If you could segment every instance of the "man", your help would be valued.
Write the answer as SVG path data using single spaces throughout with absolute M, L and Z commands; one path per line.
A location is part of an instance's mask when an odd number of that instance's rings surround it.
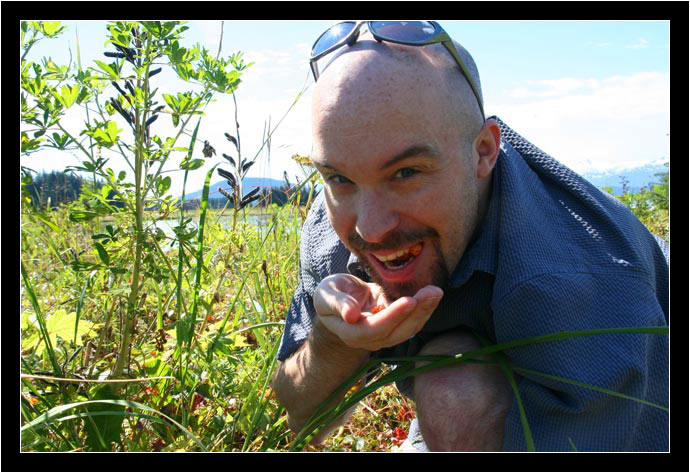
M 372 357 L 463 354 L 481 347 L 475 335 L 496 343 L 566 331 L 601 328 L 663 326 L 668 324 L 668 262 L 661 245 L 628 210 L 523 139 L 496 118 L 484 119 L 479 77 L 471 56 L 457 43 L 432 44 L 444 35 L 439 25 L 432 22 L 368 22 L 369 33 L 357 35 L 362 25 L 347 22 L 331 29 L 315 42 L 313 54 L 316 83 L 313 101 L 313 162 L 324 178 L 324 189 L 310 211 L 302 232 L 300 281 L 289 311 L 273 387 L 288 413 L 288 426 L 298 432 L 318 406 Z M 512 365 L 526 370 L 517 378 L 520 396 L 537 450 L 660 451 L 668 450 L 668 411 L 534 374 L 538 372 L 608 389 L 664 407 L 668 406 L 668 341 L 665 335 L 624 334 L 574 338 L 519 347 L 505 352 Z M 398 383 L 401 391 L 415 400 L 417 415 L 411 430 L 419 451 L 523 451 L 527 446 L 517 403 L 506 378 L 496 365 L 461 363 L 446 368 L 428 371 Z M 312 440 L 317 443 L 348 416 L 344 416 Z

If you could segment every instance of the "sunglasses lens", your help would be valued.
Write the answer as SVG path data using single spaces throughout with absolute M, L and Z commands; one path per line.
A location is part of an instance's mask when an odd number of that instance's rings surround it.
M 345 37 L 352 31 L 356 24 L 355 22 L 344 22 L 333 26 L 321 35 L 312 48 L 312 57 L 316 56 L 341 40 Z
M 386 39 L 397 41 L 407 41 L 409 42 L 424 41 L 434 36 L 436 29 L 431 23 L 423 21 L 371 21 L 371 28 L 378 35 Z

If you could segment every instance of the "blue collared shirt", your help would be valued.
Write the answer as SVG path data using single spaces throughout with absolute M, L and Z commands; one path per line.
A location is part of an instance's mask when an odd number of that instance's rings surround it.
M 490 202 L 481 226 L 452 275 L 440 305 L 420 332 L 407 342 L 372 354 L 379 357 L 411 356 L 437 334 L 454 329 L 470 329 L 497 343 L 566 331 L 623 327 L 668 326 L 668 245 L 650 233 L 626 207 L 550 157 L 498 120 L 502 134 L 501 150 L 493 174 Z M 523 372 L 518 388 L 537 451 L 572 451 L 573 445 L 580 451 L 668 451 L 669 413 L 658 408 L 575 385 Z M 626 334 L 589 336 L 523 346 L 504 352 L 515 366 L 592 385 L 668 407 L 668 336 Z M 328 275 L 347 271 L 368 280 L 355 257 L 342 245 L 329 222 L 322 195 L 314 203 L 302 231 L 300 280 L 287 316 L 286 325 L 278 356 L 281 361 L 290 356 L 308 336 L 315 313 L 311 298 L 319 282 Z M 506 418 L 504 451 L 526 450 L 525 436 L 516 402 Z M 401 391 L 411 397 L 411 378 L 397 382 Z

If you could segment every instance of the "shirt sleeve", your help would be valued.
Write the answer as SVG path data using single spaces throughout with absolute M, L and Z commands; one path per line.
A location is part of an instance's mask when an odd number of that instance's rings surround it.
M 312 296 L 318 283 L 315 279 L 308 249 L 311 221 L 307 221 L 303 226 L 300 244 L 300 263 L 299 280 L 286 317 L 286 323 L 277 356 L 278 360 L 283 361 L 291 355 L 302 343 L 310 333 L 313 319 L 315 312 L 312 300 Z
M 347 272 L 347 264 L 350 253 L 339 240 L 331 225 L 326 212 L 323 191 L 316 196 L 302 229 L 300 247 L 300 258 L 299 281 L 286 316 L 285 327 L 277 355 L 278 360 L 283 361 L 293 354 L 302 344 L 310 334 L 312 327 L 312 322 L 316 314 L 313 304 L 313 295 L 320 282 L 328 275 Z
M 566 331 L 626 327 L 666 326 L 665 317 L 652 286 L 641 277 L 634 275 L 576 273 L 540 276 L 520 285 L 494 305 L 494 321 L 498 343 Z M 522 376 L 518 386 L 536 451 L 668 451 L 669 414 L 661 409 L 575 385 L 531 374 L 517 372 Z M 604 388 L 668 408 L 668 336 L 647 334 L 610 334 L 572 338 L 535 344 L 511 349 L 504 352 L 515 366 Z M 523 451 L 527 449 L 524 432 L 517 405 L 514 401 L 505 424 L 504 451 Z

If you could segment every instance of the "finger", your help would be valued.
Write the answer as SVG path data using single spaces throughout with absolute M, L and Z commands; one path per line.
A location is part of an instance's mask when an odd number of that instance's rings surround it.
M 414 297 L 418 302 L 422 302 L 432 299 L 437 301 L 441 299 L 443 295 L 443 290 L 437 286 L 429 285 L 421 289 L 416 293 Z
M 336 315 L 349 323 L 355 323 L 362 317 L 361 312 L 363 301 L 371 297 L 367 284 L 350 275 L 340 274 L 330 276 L 322 281 L 317 288 L 313 297 L 314 307 L 317 313 L 322 316 Z
M 403 318 L 391 331 L 389 335 L 389 342 L 393 344 L 401 343 L 409 339 L 416 334 L 422 329 L 437 307 L 443 295 L 443 291 L 438 288 L 433 288 L 428 285 L 429 289 L 424 288 L 417 293 L 414 298 L 415 302 L 414 308 L 408 316 Z

